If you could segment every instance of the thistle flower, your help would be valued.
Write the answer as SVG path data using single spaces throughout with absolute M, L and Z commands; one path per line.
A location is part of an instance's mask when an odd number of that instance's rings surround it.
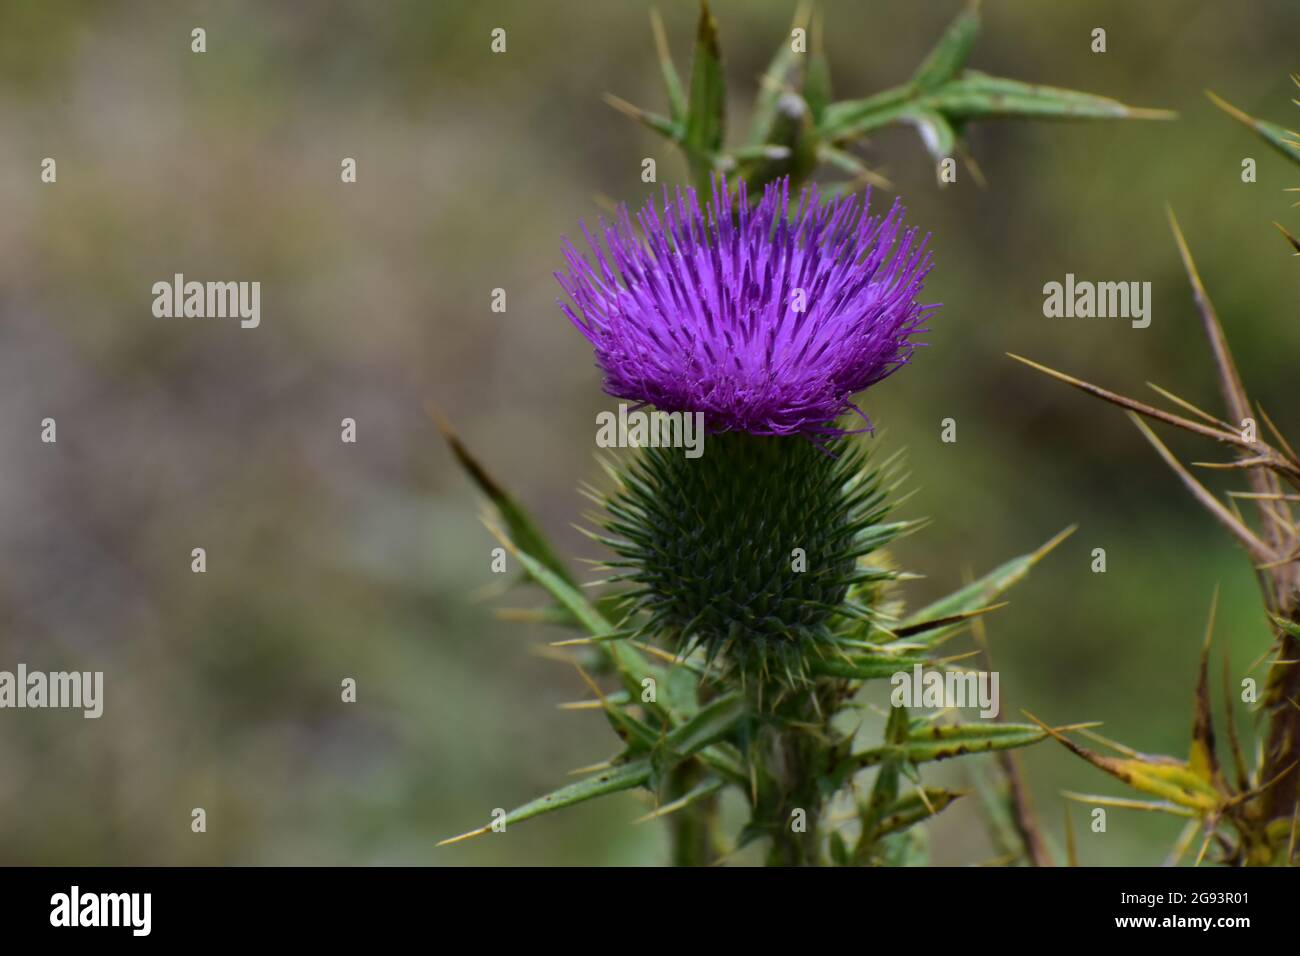
M 614 553 L 615 578 L 631 585 L 622 595 L 645 631 L 661 634 L 685 653 L 696 647 L 755 685 L 804 686 L 814 659 L 825 657 L 839 623 L 871 613 L 849 598 L 853 584 L 890 576 L 862 562 L 906 526 L 883 523 L 889 505 L 865 457 L 835 420 L 854 406 L 852 396 L 905 364 L 933 306 L 916 301 L 932 260 L 915 229 L 905 230 L 899 203 L 884 216 L 871 216 L 868 197 L 820 202 L 816 186 L 803 190 L 792 216 L 788 182 L 770 183 L 752 209 L 743 182 L 735 195 L 718 179 L 705 213 L 689 189 L 639 212 L 640 239 L 624 206 L 613 226 L 603 224 L 604 249 L 587 233 L 595 264 L 566 242 L 569 275 L 556 275 L 575 306 L 562 308 L 593 345 L 609 393 L 669 411 L 701 412 L 715 436 L 701 462 L 667 448 L 647 448 L 614 472 L 619 488 L 606 503 L 602 539 Z
M 608 394 L 670 411 L 703 412 L 710 431 L 742 431 L 758 435 L 843 434 L 834 421 L 848 410 L 861 415 L 851 397 L 905 365 L 930 313 L 939 306 L 916 302 L 932 260 L 916 229 L 903 230 L 903 209 L 897 201 L 886 216 L 870 216 L 868 198 L 843 197 L 821 204 L 815 185 L 803 190 L 791 218 L 788 179 L 768 184 L 759 203 L 751 209 L 743 181 L 736 196 L 718 179 L 705 214 L 690 187 L 671 200 L 665 187 L 662 217 L 651 202 L 636 215 L 639 239 L 626 207 L 620 207 L 614 226 L 601 222 L 606 250 L 583 228 L 595 263 L 565 241 L 568 275 L 555 274 L 572 303 L 559 305 L 593 346 Z
M 802 6 L 793 25 L 814 38 L 807 57 L 791 57 L 786 33 L 756 95 L 754 124 L 743 148 L 728 150 L 725 88 L 717 25 L 701 0 L 693 68 L 683 84 L 655 19 L 670 110 L 664 116 L 608 96 L 610 103 L 681 149 L 698 184 L 723 167 L 742 183 L 735 194 L 717 180 L 705 212 L 690 189 L 632 216 L 623 208 L 599 245 L 585 229 L 591 260 L 566 243 L 563 310 L 593 345 L 609 394 L 669 411 L 701 413 L 713 433 L 700 458 L 654 443 L 610 464 L 614 485 L 597 520 L 619 587 L 591 602 L 516 500 L 449 434 L 455 455 L 500 512 L 499 538 L 558 604 L 534 616 L 550 622 L 561 607 L 584 632 L 584 649 L 621 687 L 596 701 L 626 747 L 600 768 L 445 844 L 620 791 L 648 788 L 672 827 L 675 864 L 716 864 L 718 849 L 769 839 L 769 864 L 903 865 L 925 862 L 924 840 L 910 828 L 952 804 L 961 793 L 920 783 L 925 762 L 1029 745 L 1058 731 L 1033 724 L 959 723 L 891 707 L 883 746 L 856 752 L 855 694 L 862 686 L 933 658 L 934 650 L 1023 576 L 1070 531 L 905 617 L 894 585 L 902 576 L 883 549 L 918 523 L 890 518 L 893 467 L 868 460 L 867 444 L 836 425 L 858 394 L 906 363 L 934 306 L 917 304 L 931 260 L 897 204 L 883 217 L 871 217 L 865 200 L 821 198 L 815 188 L 801 191 L 792 216 L 789 196 L 821 160 L 862 180 L 874 176 L 843 148 L 895 123 L 918 124 L 938 158 L 951 156 L 971 122 L 997 118 L 1165 118 L 1171 114 L 1130 108 L 1109 99 L 965 70 L 980 22 L 973 2 L 906 83 L 864 99 L 831 102 L 829 66 Z M 1026 801 L 989 801 L 1017 827 L 1027 861 L 1044 862 L 1043 842 Z M 732 839 L 720 833 L 719 792 L 729 788 L 749 802 L 749 820 Z M 665 639 L 684 658 L 665 667 L 659 650 L 627 637 Z M 831 804 L 841 796 L 857 805 L 856 837 Z M 860 792 L 857 772 L 877 767 L 869 797 Z M 1008 793 L 1021 794 L 1023 783 L 1008 770 Z

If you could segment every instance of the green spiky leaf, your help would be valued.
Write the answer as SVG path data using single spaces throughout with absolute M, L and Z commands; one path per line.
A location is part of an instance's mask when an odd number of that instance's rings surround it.
M 697 188 L 706 187 L 713 168 L 713 158 L 722 148 L 725 130 L 725 84 L 717 26 L 705 0 L 701 0 L 685 125 L 684 144 Z
M 973 71 L 966 72 L 918 99 L 919 106 L 942 113 L 950 122 L 969 120 L 1026 118 L 1072 120 L 1085 119 L 1169 119 L 1174 115 L 1167 111 L 1132 107 L 1111 98 L 1055 87 L 1032 84 Z
M 926 623 L 978 610 L 987 606 L 997 597 L 1024 578 L 1035 564 L 1075 531 L 1074 525 L 1055 536 L 1035 551 L 1010 560 L 974 582 L 910 615 L 901 623 L 903 628 L 918 632 L 923 630 Z M 930 645 L 964 626 L 960 620 L 925 631 L 923 639 Z
M 937 114 L 954 130 L 969 121 L 996 119 L 1054 119 L 1058 120 L 1135 119 L 1170 119 L 1175 115 L 1168 111 L 1132 107 L 1110 98 L 1054 87 L 1030 84 L 968 70 L 934 88 L 920 90 L 914 83 L 895 88 L 865 99 L 837 102 L 827 108 L 818 130 L 820 136 L 838 143 L 851 141 L 880 128 L 899 122 L 922 123 L 929 122 L 936 143 L 945 139 L 928 115 Z
M 606 94 L 604 98 L 607 104 L 650 130 L 675 143 L 682 143 L 685 133 L 682 124 L 652 111 L 646 110 L 612 94 Z
M 931 662 L 926 654 L 854 653 L 844 658 L 830 655 L 810 663 L 811 672 L 820 676 L 859 680 L 871 680 L 888 679 L 900 671 L 908 671 L 917 664 L 925 665 Z
M 885 836 L 908 828 L 941 812 L 965 794 L 961 791 L 927 787 L 920 791 L 915 791 L 906 795 L 885 810 L 878 824 L 877 836 Z
M 783 94 L 791 91 L 791 74 L 799 54 L 795 53 L 793 44 L 787 36 L 778 47 L 760 81 L 751 127 L 747 142 L 752 146 L 775 141 L 772 133 L 778 118 L 778 105 Z M 807 8 L 800 8 L 796 13 L 793 28 L 807 28 Z
M 1300 163 L 1300 134 L 1283 126 L 1251 116 L 1210 91 L 1206 91 L 1208 96 L 1217 107 L 1239 122 L 1251 129 L 1272 148 L 1294 162 Z
M 826 107 L 819 130 L 821 137 L 826 140 L 842 142 L 858 138 L 871 131 L 887 126 L 896 121 L 912 104 L 915 93 L 908 87 L 904 86 L 891 89 L 864 99 L 834 102 Z
M 903 752 L 910 726 L 909 711 L 904 707 L 893 707 L 890 711 L 885 730 L 885 743 L 893 749 L 881 762 L 869 798 L 860 808 L 859 815 L 862 827 L 854 857 L 857 862 L 865 862 L 879 836 L 879 825 L 887 810 L 896 804 L 898 799 Z
M 973 2 L 956 17 L 938 43 L 913 76 L 912 84 L 917 90 L 926 91 L 948 82 L 964 67 L 979 33 L 980 21 L 977 2 Z
M 534 580 L 554 596 L 593 637 L 605 637 L 615 632 L 610 623 L 578 590 L 575 584 L 559 574 L 521 546 L 518 542 L 495 529 L 491 529 L 520 562 Z
M 1300 624 L 1287 618 L 1276 615 L 1270 615 L 1270 618 L 1277 627 L 1283 632 L 1296 639 L 1300 639 Z
M 693 754 L 728 735 L 748 713 L 743 695 L 735 692 L 715 699 L 666 736 L 665 748 L 676 760 Z
M 514 542 L 535 559 L 536 563 L 567 584 L 574 585 L 576 581 L 527 512 L 522 507 L 470 452 L 451 427 L 440 415 L 434 412 L 435 421 L 458 463 L 475 484 L 495 507 Z
M 918 764 L 942 760 L 974 753 L 1021 748 L 1041 741 L 1048 733 L 1034 724 L 998 723 L 973 723 L 932 726 L 910 732 L 903 744 L 891 744 L 854 754 L 850 762 L 855 771 L 879 764 L 890 758 L 899 756 L 909 764 Z
M 506 827 L 547 813 L 589 801 L 596 798 L 646 785 L 653 774 L 650 762 L 645 758 L 618 765 L 563 787 L 509 811 L 502 820 Z M 492 831 L 492 824 L 443 841 L 439 845 L 447 845 Z
M 821 21 L 819 16 L 813 26 L 813 43 L 803 81 L 803 97 L 809 107 L 814 126 L 819 126 L 832 99 L 833 90 L 830 66 L 821 42 Z
M 687 109 L 685 93 L 677 70 L 671 56 L 662 19 L 656 10 L 652 9 L 650 14 L 658 59 L 666 90 L 670 108 L 670 115 L 674 124 L 684 123 Z
M 913 109 L 903 115 L 916 127 L 928 152 L 937 160 L 951 157 L 955 149 L 957 136 L 953 127 L 941 113 L 923 109 Z
M 890 181 L 867 166 L 853 154 L 823 142 L 818 145 L 817 159 L 853 176 L 856 181 L 845 184 L 848 190 L 856 189 L 865 184 L 887 188 L 891 187 Z M 823 195 L 832 196 L 837 194 L 832 191 L 826 191 Z
M 523 565 L 533 579 L 550 593 L 591 636 L 598 638 L 609 637 L 615 633 L 613 626 L 576 588 L 519 547 L 498 529 L 490 528 Z M 625 689 L 635 697 L 640 697 L 641 681 L 648 677 L 653 677 L 658 685 L 667 680 L 664 669 L 650 662 L 625 640 L 601 640 L 598 645 L 607 653 L 609 661 L 617 672 Z M 660 705 L 652 703 L 649 707 L 667 719 Z

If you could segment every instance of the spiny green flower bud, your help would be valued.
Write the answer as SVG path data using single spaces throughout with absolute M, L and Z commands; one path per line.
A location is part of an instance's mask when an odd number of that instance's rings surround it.
M 627 598 L 646 616 L 645 631 L 666 635 L 682 653 L 700 647 L 726 670 L 738 669 L 742 678 L 791 685 L 807 680 L 810 662 L 825 652 L 834 628 L 850 617 L 869 615 L 869 609 L 846 600 L 853 585 L 894 576 L 890 571 L 864 568 L 859 559 L 895 535 L 899 526 L 880 524 L 888 510 L 878 472 L 864 470 L 865 452 L 851 439 L 839 439 L 822 448 L 807 439 L 729 432 L 709 437 L 703 457 L 688 460 L 679 449 L 647 448 L 619 474 L 620 488 L 608 501 L 604 527 L 613 535 L 604 539 L 620 557 L 612 563 L 621 579 L 635 584 Z

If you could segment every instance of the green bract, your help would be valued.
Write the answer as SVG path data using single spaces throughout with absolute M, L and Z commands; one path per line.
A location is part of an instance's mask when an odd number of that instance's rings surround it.
M 708 439 L 703 457 L 689 460 L 679 449 L 647 448 L 618 472 L 619 488 L 606 504 L 604 541 L 616 554 L 617 580 L 634 585 L 625 596 L 632 608 L 646 614 L 641 630 L 665 636 L 681 654 L 699 647 L 728 673 L 735 668 L 741 680 L 794 684 L 808 680 L 810 659 L 826 657 L 833 627 L 847 619 L 870 621 L 871 607 L 845 600 L 852 584 L 894 578 L 893 572 L 861 561 L 904 529 L 902 524 L 883 524 L 889 508 L 878 471 L 866 469 L 866 452 L 860 443 L 844 439 L 824 448 L 804 438 L 725 433 Z

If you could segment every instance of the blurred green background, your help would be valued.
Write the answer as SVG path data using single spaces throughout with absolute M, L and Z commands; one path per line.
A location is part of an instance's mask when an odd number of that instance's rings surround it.
M 686 169 L 660 142 L 601 103 L 604 91 L 664 109 L 645 2 L 144 3 L 4 0 L 0 20 L 0 668 L 104 670 L 106 711 L 97 722 L 68 711 L 0 711 L 0 863 L 660 864 L 668 857 L 660 829 L 630 823 L 645 807 L 626 794 L 445 850 L 433 844 L 561 783 L 567 770 L 608 757 L 614 741 L 601 718 L 556 709 L 586 693 L 575 672 L 534 652 L 557 633 L 495 620 L 492 607 L 535 599 L 477 600 L 495 582 L 475 497 L 422 408 L 431 399 L 570 553 L 597 556 L 572 526 L 586 506 L 575 486 L 594 477 L 594 413 L 610 406 L 588 348 L 555 307 L 559 238 L 600 213 L 597 195 L 639 203 L 641 158 L 657 157 L 660 183 L 683 181 Z M 965 176 L 942 192 L 914 130 L 888 130 L 866 150 L 933 236 L 937 262 L 926 296 L 944 304 L 914 365 L 865 396 L 883 450 L 907 447 L 916 494 L 903 511 L 934 522 L 896 549 L 900 562 L 927 575 L 906 592 L 919 603 L 1078 522 L 1080 530 L 1016 589 L 988 626 L 1007 713 L 1026 708 L 1050 721 L 1103 720 L 1106 733 L 1149 752 L 1185 751 L 1197 652 L 1213 587 L 1223 587 L 1218 639 L 1240 674 L 1269 641 L 1246 561 L 1187 496 L 1124 416 L 1009 361 L 1011 349 L 1133 394 L 1153 380 L 1217 410 L 1210 361 L 1164 215 L 1166 201 L 1178 212 L 1253 394 L 1296 436 L 1297 269 L 1268 220 L 1300 226 L 1283 190 L 1300 175 L 1205 100 L 1208 87 L 1250 112 L 1290 124 L 1300 7 L 1292 2 L 990 0 L 971 66 L 1000 75 L 1080 89 L 1181 113 L 1176 123 L 981 125 L 970 136 L 988 188 Z M 859 97 L 905 80 L 961 6 L 954 2 L 822 0 L 836 96 Z M 734 124 L 746 118 L 759 74 L 788 29 L 793 3 L 716 0 Z M 151 316 L 151 284 L 178 271 L 193 279 L 262 281 L 262 327 Z M 1070 271 L 1082 279 L 1152 281 L 1153 324 L 1043 318 L 1041 287 Z M 1102 835 L 1073 810 L 1083 863 L 1159 863 L 1178 824 L 1114 810 Z M 1060 842 L 1063 789 L 1117 793 L 1118 786 L 1052 744 L 1022 754 L 1047 830 Z M 936 863 L 975 862 L 993 855 L 974 804 L 951 808 L 931 828 Z M 660 0 L 679 66 L 688 61 L 695 3 Z M 1202 459 L 1216 451 L 1166 434 L 1174 449 Z M 357 158 L 360 182 L 340 184 L 341 158 Z M 358 420 L 358 444 L 339 442 L 340 418 Z M 57 418 L 58 444 L 40 444 L 39 421 Z M 190 573 L 191 548 L 207 548 L 208 573 Z M 958 420 L 957 444 L 939 442 L 940 419 Z M 1089 52 L 1093 27 L 1108 29 L 1108 53 Z M 492 28 L 507 29 L 508 53 L 489 53 Z M 1107 574 L 1088 571 L 1093 547 L 1108 551 Z M 358 680 L 358 703 L 340 703 L 342 678 Z M 38 180 L 45 156 L 57 158 L 57 185 Z M 206 808 L 208 833 L 190 832 L 191 808 Z M 1245 156 L 1258 159 L 1258 184 L 1240 182 Z M 193 27 L 207 29 L 207 53 L 189 52 Z M 507 313 L 489 311 L 493 288 L 507 289 Z

